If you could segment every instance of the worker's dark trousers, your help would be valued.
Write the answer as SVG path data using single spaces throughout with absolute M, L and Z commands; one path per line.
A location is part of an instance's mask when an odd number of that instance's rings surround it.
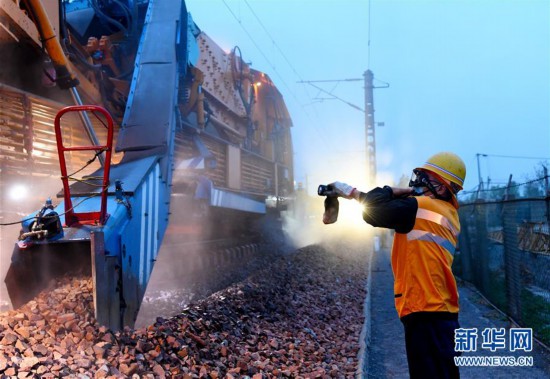
M 410 379 L 436 379 L 459 378 L 460 376 L 458 367 L 454 364 L 454 357 L 460 355 L 455 351 L 454 336 L 454 332 L 459 326 L 456 314 L 433 312 L 435 313 L 422 312 L 419 314 L 411 314 L 401 319 L 404 325 L 407 355 Z M 451 317 L 444 317 L 447 315 Z

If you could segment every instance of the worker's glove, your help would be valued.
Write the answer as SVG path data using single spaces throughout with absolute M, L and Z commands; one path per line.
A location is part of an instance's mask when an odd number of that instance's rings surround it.
M 338 196 L 343 197 L 347 199 L 350 199 L 355 188 L 345 183 L 339 182 L 337 181 L 328 185 L 332 188 L 332 194 Z

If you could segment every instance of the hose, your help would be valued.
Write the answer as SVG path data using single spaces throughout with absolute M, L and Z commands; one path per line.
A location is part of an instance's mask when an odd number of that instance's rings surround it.
M 118 21 L 110 17 L 100 10 L 97 0 L 92 0 L 91 5 L 94 10 L 100 18 L 109 23 L 115 26 L 120 30 L 124 32 L 125 36 L 129 36 L 129 32 L 127 28 Z

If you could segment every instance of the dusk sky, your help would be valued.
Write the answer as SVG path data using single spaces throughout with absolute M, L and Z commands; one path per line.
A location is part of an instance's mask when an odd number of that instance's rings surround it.
M 368 68 L 374 72 L 376 86 L 390 86 L 374 90 L 375 120 L 386 124 L 376 128 L 378 185 L 391 184 L 434 153 L 446 150 L 455 152 L 465 160 L 468 172 L 464 188 L 472 191 L 478 184 L 478 168 L 476 154 L 488 154 L 479 159 L 480 176 L 497 184 L 505 184 L 510 173 L 518 183 L 535 176 L 535 166 L 550 154 L 550 1 L 464 0 L 460 1 L 322 0 L 187 0 L 186 4 L 197 25 L 227 51 L 238 45 L 245 60 L 252 63 L 252 67 L 270 75 L 284 97 L 293 120 L 295 182 L 307 183 L 311 194 L 318 184 L 341 179 L 366 191 L 365 126 L 364 114 L 346 103 L 364 108 L 364 83 L 360 81 L 316 83 L 323 91 L 299 81 L 361 79 Z M 331 98 L 324 91 L 340 99 Z

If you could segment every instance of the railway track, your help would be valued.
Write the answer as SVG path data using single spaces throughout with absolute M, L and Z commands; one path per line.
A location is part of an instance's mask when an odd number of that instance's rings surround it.
M 44 292 L 21 309 L 0 314 L 0 374 L 5 376 L 54 378 L 64 376 L 88 378 L 118 377 L 171 378 L 245 378 L 297 377 L 352 378 L 357 372 L 360 333 L 362 329 L 368 254 L 364 247 L 340 244 L 336 247 L 312 245 L 283 256 L 259 249 L 256 254 L 269 258 L 248 267 L 245 278 L 205 297 L 194 299 L 173 317 L 159 317 L 148 326 L 115 333 L 95 323 L 89 279 L 66 279 L 55 288 Z

